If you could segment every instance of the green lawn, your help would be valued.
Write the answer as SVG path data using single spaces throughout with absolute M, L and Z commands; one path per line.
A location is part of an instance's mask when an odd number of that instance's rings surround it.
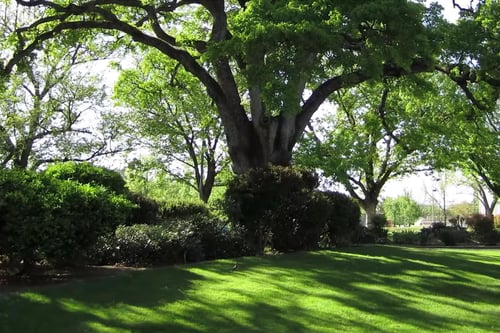
M 239 269 L 232 272 L 233 260 L 222 260 L 187 266 L 180 266 L 132 272 L 116 277 L 73 282 L 63 286 L 54 286 L 28 292 L 0 295 L 0 333 L 62 332 L 67 333 L 90 332 L 132 332 L 136 333 L 171 332 L 386 332 L 500 332 L 500 250 L 431 249 L 384 246 L 370 246 L 337 251 L 325 251 L 256 258 L 252 257 L 239 259 Z

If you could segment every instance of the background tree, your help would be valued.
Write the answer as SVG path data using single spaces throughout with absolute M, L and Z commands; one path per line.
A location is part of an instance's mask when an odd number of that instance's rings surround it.
M 478 207 L 477 203 L 473 202 L 458 202 L 460 203 L 450 204 L 448 208 L 450 217 L 455 217 L 460 216 L 458 217 L 464 218 L 470 216 L 474 214 L 478 214 Z
M 218 174 L 228 163 L 221 123 L 214 106 L 201 85 L 192 75 L 156 51 L 150 51 L 136 68 L 122 71 L 114 91 L 114 98 L 119 104 L 129 108 L 126 117 L 129 123 L 129 134 L 136 146 L 140 145 L 150 150 L 157 161 L 156 166 L 166 171 L 176 179 L 194 188 L 202 201 L 208 202 Z
M 382 205 L 382 209 L 387 219 L 393 222 L 394 225 L 399 225 L 404 226 L 413 225 L 416 221 L 422 214 L 420 207 L 409 195 L 405 195 L 394 198 L 387 198 L 383 201 Z
M 157 165 L 157 160 L 153 157 L 144 157 L 146 158 L 136 159 L 129 162 L 124 172 L 127 187 L 131 192 L 140 194 L 145 197 L 150 198 L 158 202 L 166 202 L 175 198 L 180 198 L 188 200 L 197 200 L 199 197 L 198 191 L 191 187 L 174 179 L 170 174 L 166 172 L 164 168 Z
M 421 80 L 395 80 L 380 84 L 363 84 L 344 92 L 338 92 L 332 99 L 335 103 L 337 110 L 334 117 L 328 116 L 314 123 L 315 134 L 310 132 L 299 150 L 297 162 L 306 166 L 320 168 L 326 177 L 330 177 L 335 181 L 341 183 L 366 212 L 366 222 L 369 226 L 376 213 L 380 192 L 389 180 L 417 171 L 419 166 L 425 163 L 424 157 L 434 137 L 440 136 L 433 130 L 441 115 L 435 111 L 438 101 L 433 96 L 432 88 Z
M 493 218 L 494 214 L 494 211 L 499 199 L 498 195 L 492 193 L 488 186 L 479 178 L 472 179 L 472 186 L 474 190 L 475 197 L 483 207 L 484 213 L 487 216 Z M 477 211 L 473 213 L 478 213 Z
M 98 56 L 103 56 L 102 52 L 80 43 L 69 43 L 67 48 L 50 41 L 44 45 L 44 50 L 37 49 L 27 57 L 20 60 L 14 71 L 3 83 L 0 92 L 0 166 L 4 167 L 9 165 L 21 168 L 35 168 L 44 163 L 60 160 L 89 160 L 99 156 L 110 154 L 120 149 L 111 145 L 119 132 L 117 127 L 112 125 L 113 117 L 110 112 L 104 108 L 105 88 L 100 82 L 103 78 L 96 75 L 89 75 L 85 66 Z M 38 12 L 23 13 L 13 5 L 1 4 L 0 29 L 6 37 L 15 31 L 17 26 L 29 20 L 41 16 Z M 8 52 L 9 39 L 3 39 L 0 44 Z
M 441 54 L 443 65 L 436 68 L 447 74 L 455 84 L 451 85 L 443 85 L 441 96 L 449 103 L 454 103 L 461 114 L 454 126 L 447 129 L 444 153 L 438 159 L 445 168 L 451 166 L 461 168 L 465 174 L 469 174 L 474 178 L 481 178 L 491 191 L 500 196 L 500 170 L 498 166 L 500 162 L 500 154 L 498 149 L 500 137 L 499 129 L 500 113 L 499 102 L 500 90 L 500 64 L 499 60 L 500 48 L 500 28 L 498 24 L 500 20 L 500 4 L 496 1 L 471 1 L 466 5 L 457 1 L 453 1 L 454 6 L 460 10 L 460 17 L 456 24 L 449 25 L 444 31 L 444 47 L 446 51 Z
M 161 54 L 173 59 L 199 80 L 216 106 L 223 124 L 234 171 L 241 173 L 251 168 L 277 164 L 290 164 L 292 150 L 313 114 L 332 93 L 368 80 L 433 70 L 441 42 L 441 36 L 434 33 L 434 23 L 439 11 L 427 11 L 422 4 L 403 0 L 352 1 L 346 2 L 322 1 L 273 1 L 269 0 L 237 1 L 130 1 L 124 2 L 101 0 L 67 4 L 63 1 L 18 1 L 19 5 L 45 11 L 45 17 L 19 29 L 11 37 L 15 46 L 14 55 L 6 63 L 4 72 L 9 73 L 22 57 L 30 53 L 47 39 L 77 31 L 84 31 L 86 39 L 90 30 L 111 35 L 127 44 L 131 42 L 159 50 Z
M 439 85 L 439 97 L 443 102 L 441 108 L 449 116 L 436 126 L 436 130 L 442 133 L 440 140 L 434 142 L 432 151 L 428 154 L 428 163 L 437 169 L 452 169 L 457 168 L 473 179 L 478 179 L 498 196 L 500 192 L 500 152 L 498 148 L 500 144 L 500 98 L 500 92 L 485 84 L 477 84 L 464 90 L 458 89 L 456 85 L 448 80 L 443 80 Z

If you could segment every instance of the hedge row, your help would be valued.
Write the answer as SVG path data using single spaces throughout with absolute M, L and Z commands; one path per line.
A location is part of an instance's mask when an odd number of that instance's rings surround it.
M 342 246 L 357 241 L 362 233 L 359 223 L 360 212 L 357 204 L 344 194 L 317 191 L 318 178 L 315 174 L 302 170 L 277 167 L 253 171 L 235 178 L 229 185 L 224 202 L 229 223 L 212 217 L 206 206 L 198 202 L 174 201 L 167 203 L 159 203 L 140 195 L 128 193 L 124 182 L 117 173 L 87 164 L 70 164 L 52 166 L 43 173 L 15 170 L 0 170 L 0 253 L 8 255 L 14 262 L 23 262 L 26 266 L 41 260 L 56 266 L 88 263 L 97 264 L 152 265 L 239 256 L 252 253 L 262 253 L 266 247 L 281 251 L 292 251 L 317 248 L 321 246 Z
M 91 260 L 93 264 L 118 264 L 138 266 L 192 262 L 196 261 L 243 256 L 249 253 L 244 244 L 242 233 L 235 229 L 231 229 L 223 225 L 221 221 L 202 215 L 185 219 L 175 220 L 157 225 L 138 224 L 129 226 L 119 226 L 114 232 L 101 237 L 91 253 Z
M 22 261 L 26 266 L 36 261 L 43 260 L 55 265 L 64 265 L 81 262 L 85 257 L 86 252 L 96 241 L 99 236 L 114 229 L 119 225 L 125 223 L 131 210 L 135 207 L 125 196 L 116 193 L 102 186 L 93 186 L 72 181 L 56 179 L 45 173 L 38 173 L 22 170 L 0 170 L 0 252 L 8 256 L 14 261 Z
M 462 228 L 458 228 L 454 226 L 447 226 L 442 223 L 435 223 L 430 227 L 419 230 L 404 230 L 391 232 L 389 239 L 394 243 L 399 244 L 430 245 L 440 244 L 452 246 L 459 244 L 471 244 L 494 245 L 500 241 L 500 233 L 495 230 L 492 218 L 478 214 L 470 217 L 466 220 L 469 230 Z

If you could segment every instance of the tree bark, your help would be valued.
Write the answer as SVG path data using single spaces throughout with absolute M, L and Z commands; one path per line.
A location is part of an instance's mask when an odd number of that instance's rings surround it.
M 366 216 L 364 223 L 364 226 L 370 229 L 372 229 L 374 225 L 373 224 L 373 220 L 377 214 L 377 210 L 378 200 L 374 200 L 366 199 L 360 203 L 363 209 L 365 210 Z

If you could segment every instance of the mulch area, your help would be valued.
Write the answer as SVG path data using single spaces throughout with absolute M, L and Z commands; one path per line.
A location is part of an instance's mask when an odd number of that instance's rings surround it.
M 86 267 L 62 269 L 36 269 L 31 275 L 16 275 L 8 274 L 8 272 L 0 269 L 0 293 L 20 292 L 30 290 L 42 288 L 50 286 L 62 284 L 77 280 L 88 279 L 118 275 L 130 271 L 143 270 L 144 268 L 127 267 L 119 266 L 86 266 Z

